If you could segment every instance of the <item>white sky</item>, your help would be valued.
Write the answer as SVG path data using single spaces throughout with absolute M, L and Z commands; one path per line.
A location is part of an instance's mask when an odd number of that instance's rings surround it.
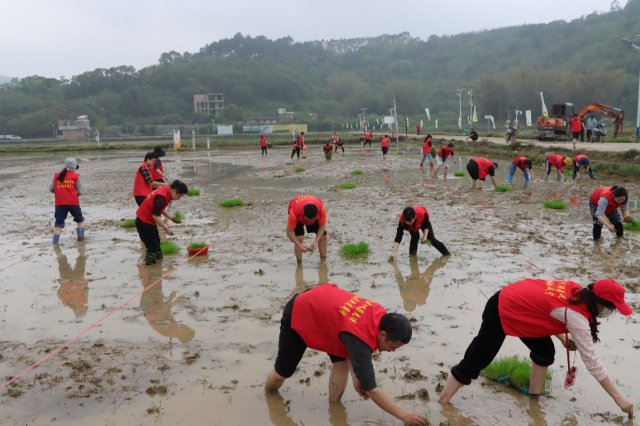
M 539 0 L 532 2 L 517 0 L 402 0 L 392 1 L 370 0 L 179 0 L 0 0 L 0 75 L 19 77 L 37 75 L 55 78 L 69 77 L 98 68 L 109 68 L 122 65 L 132 65 L 138 70 L 146 66 L 156 64 L 161 54 L 173 50 L 180 52 L 196 52 L 208 43 L 231 37 L 238 32 L 252 36 L 263 35 L 271 39 L 290 36 L 296 41 L 348 38 L 392 34 L 408 31 L 412 36 L 424 39 L 433 34 L 442 35 L 531 23 L 545 23 L 561 19 L 569 21 L 595 11 L 609 11 L 612 0 Z M 619 0 L 623 8 L 628 0 Z

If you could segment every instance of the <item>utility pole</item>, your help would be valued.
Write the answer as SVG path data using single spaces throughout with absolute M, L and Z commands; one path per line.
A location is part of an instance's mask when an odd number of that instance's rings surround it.
M 399 132 L 398 127 L 397 110 L 396 99 L 394 94 L 393 99 L 393 108 L 395 125 L 396 143 L 399 148 L 399 139 L 398 134 Z
M 640 69 L 639 67 L 638 78 L 639 83 L 638 90 L 638 97 L 637 110 L 636 133 L 636 143 L 640 142 Z M 623 41 L 633 47 L 636 51 L 640 53 L 640 45 L 636 44 L 627 38 L 622 38 L 622 42 Z
M 462 129 L 462 123 L 461 116 L 462 118 L 461 111 L 461 103 L 462 93 L 467 89 L 456 89 L 455 92 L 457 95 L 459 99 L 459 113 L 458 126 L 461 131 Z

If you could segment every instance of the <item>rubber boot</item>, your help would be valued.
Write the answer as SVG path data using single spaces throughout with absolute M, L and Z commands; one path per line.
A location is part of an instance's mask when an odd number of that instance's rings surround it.
M 78 241 L 83 241 L 84 239 L 84 228 L 78 228 L 76 229 L 77 237 Z
M 156 258 L 155 254 L 151 252 L 147 252 L 145 256 L 145 265 L 149 266 L 150 265 L 154 265 L 156 262 Z
M 60 235 L 58 234 L 54 234 L 52 240 L 52 244 L 54 245 L 58 245 L 59 243 Z

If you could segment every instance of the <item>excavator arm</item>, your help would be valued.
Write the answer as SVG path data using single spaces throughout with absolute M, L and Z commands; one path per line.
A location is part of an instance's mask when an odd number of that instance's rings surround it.
M 624 114 L 621 109 L 602 104 L 596 103 L 588 103 L 579 110 L 578 115 L 584 117 L 589 113 L 600 113 L 604 114 L 613 119 L 623 120 Z

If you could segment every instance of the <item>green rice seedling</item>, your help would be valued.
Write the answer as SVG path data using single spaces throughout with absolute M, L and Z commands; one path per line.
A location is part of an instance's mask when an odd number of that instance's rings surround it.
M 235 207 L 242 206 L 246 204 L 242 199 L 229 199 L 222 201 L 219 205 L 219 207 L 226 208 L 230 208 Z
M 454 175 L 456 177 L 464 177 L 465 175 L 465 173 L 461 171 L 457 171 L 459 172 L 455 172 Z
M 364 171 L 361 169 L 356 169 L 352 170 L 351 174 L 354 175 L 360 175 L 364 174 Z
M 194 243 L 190 243 L 188 246 L 189 249 L 198 249 L 203 248 L 207 246 L 207 244 L 203 242 L 193 242 Z
M 187 196 L 198 196 L 201 194 L 201 190 L 197 188 L 188 188 Z
M 354 189 L 358 186 L 354 183 L 342 183 L 344 184 L 340 184 L 337 186 L 341 189 Z
M 303 167 L 296 167 L 294 170 L 295 173 L 303 173 L 305 170 L 305 168 Z
M 511 191 L 512 189 L 511 185 L 506 185 L 502 184 L 500 185 L 496 185 L 495 190 L 495 191 L 500 192 L 504 192 Z
M 176 211 L 174 215 L 174 217 L 177 223 L 182 223 L 184 220 L 184 216 L 180 211 Z
M 161 249 L 161 253 L 164 255 L 177 254 L 180 250 L 180 248 L 174 243 L 168 240 L 162 240 L 160 244 Z
M 480 374 L 484 377 L 501 382 L 509 382 L 515 387 L 521 390 L 528 391 L 531 365 L 529 359 L 515 355 L 508 357 L 501 357 L 491 362 Z M 548 392 L 551 379 L 551 373 L 547 372 L 545 376 L 545 382 L 543 386 L 544 391 Z
M 623 224 L 623 226 L 625 230 L 634 231 L 640 231 L 640 220 L 632 219 L 630 223 L 627 223 Z
M 125 220 L 121 220 L 120 225 L 123 228 L 133 228 L 136 226 L 135 223 L 135 219 L 123 219 Z
M 364 257 L 368 255 L 370 251 L 368 243 L 363 242 L 357 243 L 352 243 L 344 245 L 340 248 L 340 252 L 342 256 L 351 258 L 356 257 Z
M 549 200 L 544 202 L 544 207 L 546 208 L 563 210 L 567 208 L 567 206 L 565 202 L 558 200 Z

